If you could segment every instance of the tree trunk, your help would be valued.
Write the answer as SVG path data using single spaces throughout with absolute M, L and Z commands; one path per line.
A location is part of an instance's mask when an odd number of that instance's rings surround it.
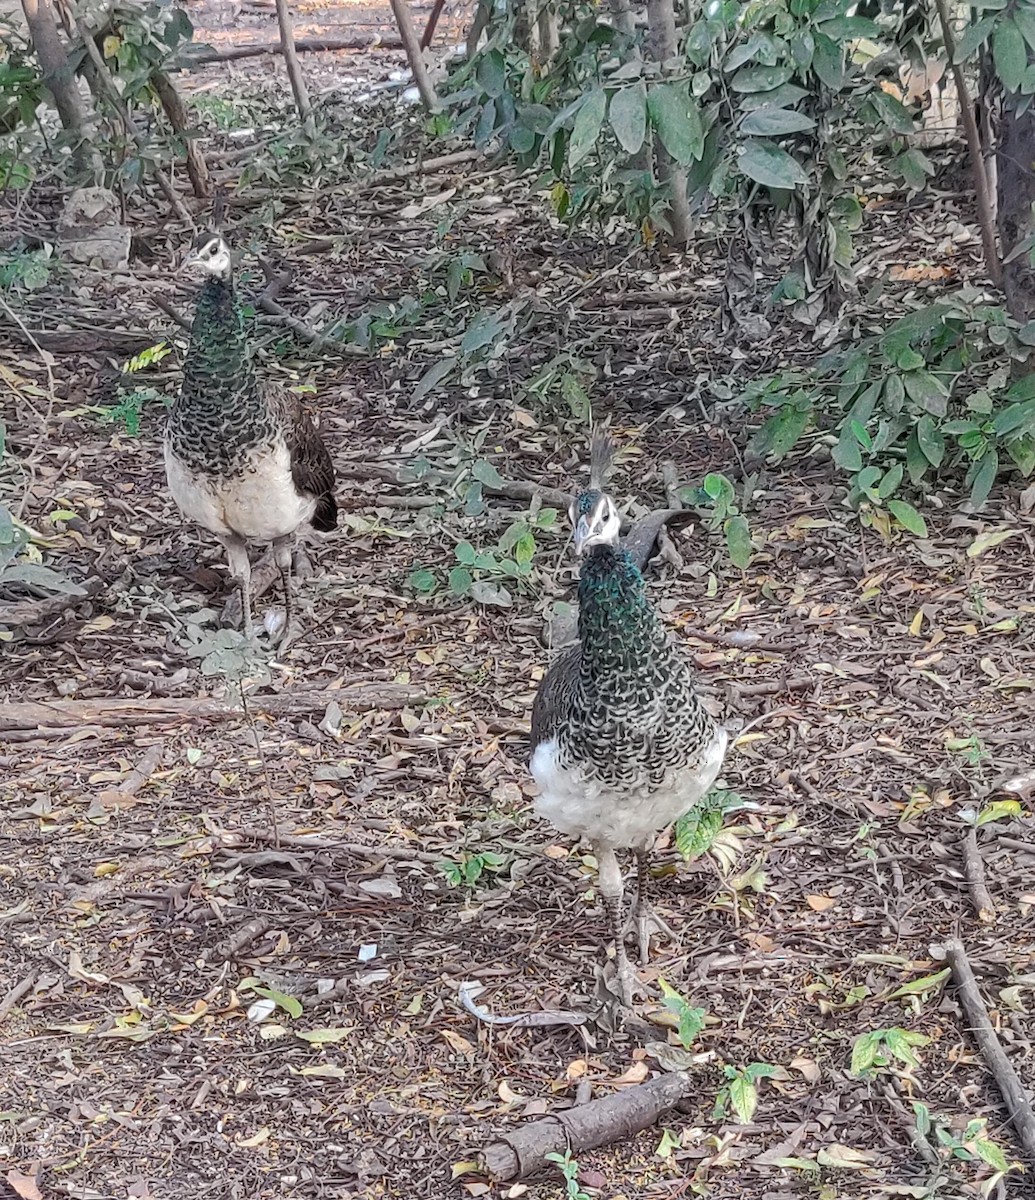
M 1029 108 L 1021 115 L 1012 97 L 1005 97 L 1000 121 L 997 154 L 998 164 L 998 225 L 1003 262 L 1002 283 L 1010 316 L 1024 324 L 1035 319 L 1035 270 L 1031 262 L 1031 250 L 1014 251 L 1035 234 L 1032 206 L 1035 202 L 1035 110 Z
M 655 152 L 659 178 L 668 186 L 669 200 L 668 216 L 674 242 L 683 246 L 690 240 L 691 220 L 688 201 L 686 171 L 668 153 L 660 143 L 656 141 Z M 661 65 L 677 58 L 678 48 L 673 0 L 648 0 L 647 7 L 649 32 L 648 46 L 651 56 Z M 668 73 L 663 65 L 662 74 Z
M 43 81 L 52 96 L 63 127 L 78 137 L 79 141 L 74 153 L 79 168 L 88 167 L 96 176 L 103 169 L 99 156 L 90 143 L 92 120 L 85 105 L 58 31 L 56 16 L 50 0 L 22 0 L 22 6 L 35 52 L 43 73 Z
M 421 99 L 428 112 L 436 112 L 440 106 L 429 76 L 419 41 L 406 0 L 391 0 L 391 4 L 401 39 L 406 50 L 408 61 Z
M 276 9 L 281 42 L 286 66 L 292 91 L 306 135 L 311 138 L 315 136 L 315 125 L 311 103 L 306 83 L 302 73 L 295 44 L 292 20 L 287 0 L 276 0 Z
M 212 188 L 205 159 L 196 140 L 188 136 L 189 121 L 187 109 L 171 78 L 164 71 L 157 71 L 152 77 L 152 84 L 175 133 L 184 139 L 187 172 L 196 198 L 205 198 L 211 195 Z

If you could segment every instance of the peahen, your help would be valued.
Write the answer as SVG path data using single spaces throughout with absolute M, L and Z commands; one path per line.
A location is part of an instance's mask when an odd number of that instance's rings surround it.
M 636 853 L 638 886 L 631 919 L 637 924 L 641 962 L 648 960 L 650 925 L 665 929 L 648 907 L 646 893 L 650 853 L 657 834 L 701 802 L 719 775 L 727 747 L 727 733 L 711 718 L 696 694 L 691 666 L 663 627 L 649 602 L 640 570 L 619 542 L 620 518 L 612 499 L 601 490 L 611 450 L 605 436 L 596 433 L 592 444 L 590 489 L 580 492 L 571 509 L 576 553 L 582 558 L 579 588 L 578 642 L 557 656 L 541 683 L 532 709 L 530 770 L 539 788 L 536 810 L 563 833 L 588 838 L 598 863 L 599 885 L 615 942 L 617 971 L 624 1004 L 631 1005 L 634 976 L 625 951 L 622 912 L 623 882 L 616 851 L 629 847 Z
M 187 265 L 206 276 L 197 301 L 180 393 L 172 408 L 165 436 L 165 462 L 170 491 L 183 514 L 216 535 L 226 547 L 230 571 L 240 587 L 245 637 L 254 640 L 249 543 L 270 543 L 284 586 L 286 615 L 282 644 L 292 635 L 292 552 L 297 532 L 307 524 L 324 533 L 334 529 L 337 522 L 333 464 L 326 446 L 295 394 L 280 385 L 259 379 L 249 353 L 241 308 L 234 288 L 231 250 L 221 234 L 208 230 L 194 239 Z

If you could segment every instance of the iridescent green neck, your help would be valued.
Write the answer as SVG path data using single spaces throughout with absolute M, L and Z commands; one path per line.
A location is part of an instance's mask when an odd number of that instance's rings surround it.
M 579 582 L 579 633 L 584 662 L 611 659 L 615 656 L 635 657 L 646 652 L 665 635 L 647 598 L 643 578 L 628 552 L 617 547 L 599 546 L 591 550 L 584 563 Z
M 205 392 L 210 399 L 230 400 L 242 386 L 253 382 L 253 369 L 249 355 L 243 317 L 232 282 L 211 278 L 205 282 L 199 296 L 191 331 L 190 346 L 184 373 L 184 393 Z

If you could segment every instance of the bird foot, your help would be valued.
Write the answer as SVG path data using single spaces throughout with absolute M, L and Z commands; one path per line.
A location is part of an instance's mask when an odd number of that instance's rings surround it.
M 651 933 L 660 933 L 673 942 L 678 942 L 678 938 L 671 928 L 654 910 L 647 902 L 637 899 L 633 906 L 623 929 L 623 938 L 629 934 L 635 925 L 636 930 L 640 965 L 645 966 L 649 960 Z

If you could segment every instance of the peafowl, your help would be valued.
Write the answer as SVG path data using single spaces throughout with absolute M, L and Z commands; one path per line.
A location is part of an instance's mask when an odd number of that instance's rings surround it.
M 702 705 L 695 692 L 691 666 L 663 627 L 647 598 L 642 574 L 627 551 L 619 546 L 620 517 L 612 499 L 602 489 L 611 449 L 603 434 L 595 434 L 592 443 L 590 488 L 578 494 L 571 511 L 576 552 L 582 559 L 579 587 L 578 642 L 560 653 L 541 682 L 532 710 L 530 770 L 539 788 L 536 810 L 563 833 L 588 838 L 598 863 L 599 887 L 615 942 L 616 964 L 623 1003 L 631 1006 L 634 976 L 625 951 L 622 915 L 623 881 L 615 851 L 631 847 L 637 862 L 637 892 L 630 919 L 637 926 L 641 963 L 647 962 L 651 926 L 669 932 L 650 910 L 646 896 L 650 852 L 657 834 L 701 802 L 717 778 L 726 753 L 727 736 Z
M 230 571 L 240 587 L 245 637 L 254 640 L 251 600 L 251 571 L 248 543 L 270 543 L 283 582 L 286 614 L 282 645 L 290 638 L 292 623 L 292 551 L 298 529 L 307 524 L 324 533 L 335 528 L 337 521 L 333 463 L 326 447 L 296 395 L 280 385 L 258 379 L 250 357 L 241 308 L 234 288 L 231 250 L 222 236 L 210 229 L 194 239 L 187 265 L 206 276 L 196 306 L 180 393 L 171 410 L 165 438 L 165 461 L 169 488 L 182 513 L 216 535 L 226 548 Z

